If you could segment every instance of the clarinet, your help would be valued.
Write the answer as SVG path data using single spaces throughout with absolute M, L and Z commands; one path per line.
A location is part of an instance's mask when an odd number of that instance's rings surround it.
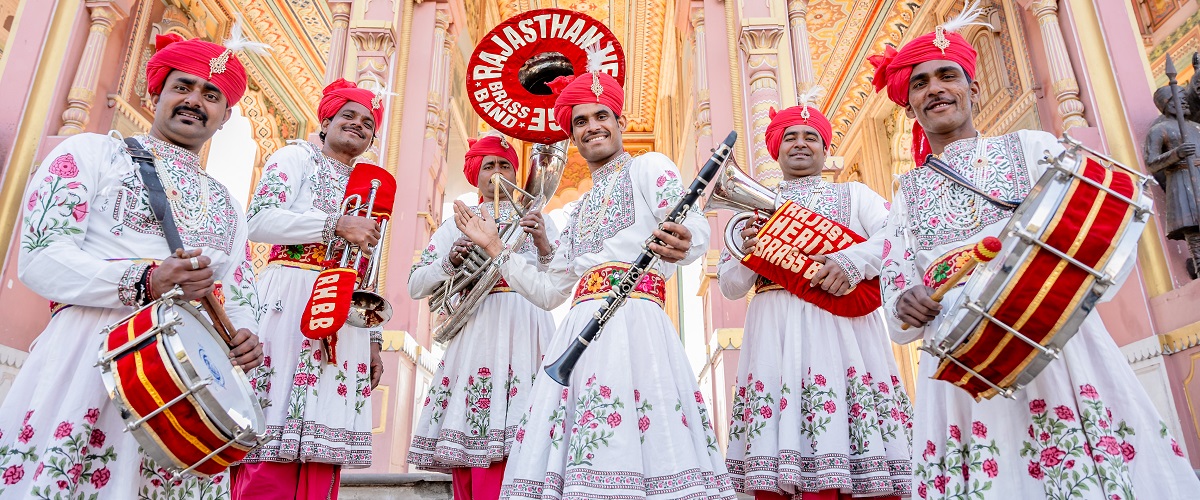
M 648 270 L 657 263 L 660 257 L 648 248 L 651 243 L 663 243 L 652 235 L 641 247 L 643 251 L 627 271 L 623 273 L 620 281 L 612 288 L 603 305 L 557 360 L 544 368 L 548 375 L 560 385 L 567 386 L 574 368 L 582 354 L 598 335 L 617 310 L 626 300 Z M 737 138 L 737 131 L 732 131 L 704 165 L 682 198 L 674 207 L 664 222 L 681 223 L 720 169 L 728 159 Z

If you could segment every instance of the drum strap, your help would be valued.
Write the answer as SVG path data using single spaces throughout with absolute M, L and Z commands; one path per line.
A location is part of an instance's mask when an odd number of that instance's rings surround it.
M 955 171 L 946 163 L 930 154 L 926 159 L 926 165 L 949 179 L 953 182 L 983 197 L 991 203 L 1002 209 L 1010 210 L 1014 210 L 1021 204 L 1021 200 L 1004 200 L 993 197 L 976 186 L 971 182 Z
M 163 186 L 155 168 L 156 158 L 135 139 L 131 137 L 124 139 L 127 151 L 138 166 L 138 172 L 147 190 L 151 208 L 155 217 L 159 222 L 172 253 L 184 248 L 183 243 L 173 217 Z

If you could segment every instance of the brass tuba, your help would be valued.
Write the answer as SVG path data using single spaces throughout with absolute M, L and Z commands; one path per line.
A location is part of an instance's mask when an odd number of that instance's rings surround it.
M 454 338 L 461 330 L 468 319 L 501 277 L 498 260 L 488 257 L 479 247 L 473 247 L 456 273 L 441 285 L 430 298 L 430 309 L 434 316 L 433 337 L 435 341 L 444 343 Z M 553 144 L 534 144 L 530 156 L 529 169 L 524 188 L 520 188 L 497 174 L 492 177 L 491 182 L 497 182 L 521 217 L 531 211 L 541 210 L 557 190 L 566 166 L 568 141 L 564 140 Z M 517 222 L 501 225 L 501 240 L 507 248 L 517 249 L 524 245 L 528 235 Z
M 724 235 L 725 248 L 736 258 L 740 260 L 745 257 L 741 250 L 741 242 L 735 227 L 739 221 L 752 219 L 757 211 L 774 212 L 780 204 L 777 193 L 760 184 L 739 168 L 732 156 L 719 174 L 705 210 L 726 209 L 738 212 L 727 223 Z

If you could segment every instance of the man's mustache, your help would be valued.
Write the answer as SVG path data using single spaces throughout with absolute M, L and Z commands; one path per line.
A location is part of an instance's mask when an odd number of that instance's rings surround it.
M 179 115 L 181 111 L 186 111 L 192 114 L 197 115 L 202 122 L 206 123 L 208 118 L 207 114 L 202 109 L 198 108 L 193 108 L 182 105 L 173 108 L 173 116 Z

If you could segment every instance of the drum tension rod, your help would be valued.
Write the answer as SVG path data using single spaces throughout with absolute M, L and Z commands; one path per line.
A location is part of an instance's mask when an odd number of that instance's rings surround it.
M 973 301 L 966 304 L 967 308 L 983 316 L 992 323 L 1000 327 L 1029 345 L 1040 351 L 1045 355 L 1058 359 L 1060 355 L 1060 350 L 1052 348 L 1047 348 L 1029 338 L 1005 323 L 997 319 L 986 311 L 976 302 Z
M 226 441 L 227 442 L 187 468 L 180 472 L 180 474 L 189 474 L 198 467 L 233 445 L 237 442 L 237 438 Z M 246 433 L 244 429 L 239 429 L 238 438 L 243 437 Z
M 1034 235 L 1024 229 L 1013 230 L 1020 238 L 1028 243 L 1034 244 L 1050 252 L 1063 260 L 1065 260 L 1077 267 L 1094 276 L 1102 285 L 1109 286 L 1114 284 L 1112 277 L 1093 268 L 1084 264 L 1056 248 L 1047 244 Z
M 1095 181 L 1080 174 L 1074 170 L 1068 169 L 1055 163 L 1053 167 L 1097 189 L 1105 192 L 1130 206 L 1134 207 L 1136 217 L 1143 221 L 1150 210 L 1131 199 L 1110 189 Z
M 110 351 L 100 358 L 94 366 L 99 367 L 109 364 L 115 359 L 129 352 L 149 338 L 162 334 L 167 334 L 171 327 L 178 325 L 182 322 L 178 315 L 174 315 L 172 318 L 158 325 L 158 329 L 148 331 L 137 336 L 133 339 Z M 119 324 L 124 324 L 125 320 Z
M 202 380 L 195 385 L 189 387 L 187 391 L 174 398 L 170 401 L 146 415 L 131 423 L 126 426 L 125 431 L 128 432 L 137 429 L 148 420 L 161 413 L 182 400 L 193 394 L 200 389 L 211 384 L 214 380 L 210 377 Z
M 993 383 L 987 378 L 970 368 L 953 356 L 947 355 L 945 359 L 947 359 L 954 363 L 969 373 L 976 378 L 982 381 L 993 389 L 999 394 L 1008 399 L 1015 399 L 1013 395 L 1014 391 L 1011 389 L 1004 389 Z

